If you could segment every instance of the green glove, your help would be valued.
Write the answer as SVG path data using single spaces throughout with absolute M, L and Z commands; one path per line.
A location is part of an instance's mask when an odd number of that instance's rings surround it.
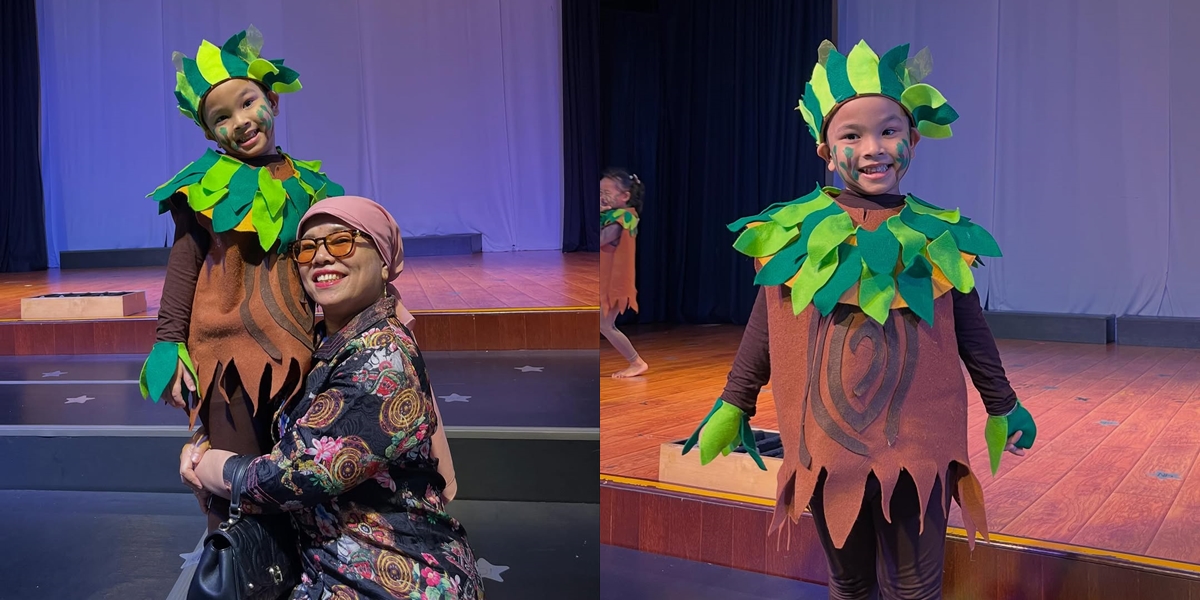
M 1001 457 L 1009 439 L 1019 431 L 1022 435 L 1013 445 L 1018 448 L 1025 449 L 1031 448 L 1036 438 L 1037 430 L 1033 417 L 1025 407 L 1018 401 L 1013 410 L 1007 416 L 989 416 L 985 426 L 985 436 L 992 474 L 995 475 L 998 469 Z
M 758 452 L 748 417 L 743 411 L 718 399 L 712 409 L 685 443 L 682 454 L 686 454 L 699 442 L 702 466 L 710 463 L 718 454 L 727 455 L 741 445 L 762 470 L 767 470 Z

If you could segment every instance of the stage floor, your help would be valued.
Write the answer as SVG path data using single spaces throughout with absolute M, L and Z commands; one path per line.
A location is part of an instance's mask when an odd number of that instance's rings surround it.
M 408 258 L 397 285 L 406 306 L 413 312 L 458 310 L 544 308 L 598 309 L 599 253 L 563 253 L 555 251 L 536 251 Z M 157 317 L 165 271 L 165 267 L 138 268 L 63 270 L 0 274 L 0 320 L 20 319 L 20 299 L 50 293 L 98 291 L 146 291 L 148 311 L 128 318 Z
M 1038 442 L 1023 458 L 1006 454 L 996 477 L 990 476 L 982 432 L 986 414 L 975 390 L 970 386 L 969 440 L 972 466 L 983 485 L 990 529 L 1008 535 L 1200 564 L 1200 547 L 1193 542 L 1200 525 L 1200 369 L 1200 350 L 1070 344 L 1003 340 L 998 342 L 1013 387 L 1039 423 Z M 644 377 L 617 381 L 606 376 L 624 366 L 624 361 L 606 344 L 601 345 L 601 472 L 610 475 L 657 480 L 659 445 L 687 438 L 720 394 L 740 339 L 741 328 L 732 326 L 691 326 L 626 331 L 652 369 Z M 777 426 L 769 385 L 761 396 L 754 427 L 774 430 Z M 962 526 L 956 507 L 951 525 Z

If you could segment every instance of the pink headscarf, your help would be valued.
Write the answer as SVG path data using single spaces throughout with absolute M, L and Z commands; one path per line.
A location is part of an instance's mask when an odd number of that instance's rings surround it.
M 329 215 L 342 221 L 351 227 L 359 230 L 371 237 L 388 271 L 387 292 L 396 299 L 396 315 L 410 329 L 415 320 L 411 313 L 403 306 L 399 292 L 394 283 L 404 269 L 403 246 L 399 226 L 390 213 L 384 208 L 372 200 L 356 196 L 339 196 L 327 198 L 313 204 L 301 219 L 297 232 L 297 239 L 303 234 L 307 221 L 318 215 Z

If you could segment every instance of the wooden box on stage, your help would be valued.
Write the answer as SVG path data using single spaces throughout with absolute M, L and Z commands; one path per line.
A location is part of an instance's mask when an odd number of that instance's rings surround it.
M 134 292 L 87 292 L 46 294 L 21 300 L 21 320 L 59 320 L 80 319 L 119 318 L 146 312 L 147 307 L 145 291 Z
M 719 456 L 707 465 L 701 465 L 699 447 L 694 448 L 686 455 L 681 454 L 685 440 L 660 445 L 659 468 L 659 482 L 670 483 L 753 497 L 775 500 L 777 489 L 777 475 L 782 463 L 782 458 L 761 456 L 767 471 L 762 471 L 749 455 L 741 451 L 731 453 L 727 456 Z M 777 432 L 761 430 L 755 430 L 756 434 L 764 434 L 777 437 Z

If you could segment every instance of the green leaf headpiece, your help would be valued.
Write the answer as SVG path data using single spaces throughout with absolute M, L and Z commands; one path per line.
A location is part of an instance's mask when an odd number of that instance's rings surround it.
M 819 60 L 796 110 L 800 111 L 818 144 L 823 144 L 828 117 L 845 101 L 861 96 L 880 95 L 890 98 L 905 108 L 922 137 L 939 139 L 951 137 L 950 124 L 958 118 L 958 114 L 936 88 L 921 82 L 932 70 L 932 62 L 927 48 L 909 59 L 909 45 L 905 44 L 891 49 L 880 59 L 865 41 L 861 41 L 846 55 L 842 55 L 830 41 L 826 40 L 819 47 Z
M 234 35 L 219 47 L 206 40 L 202 41 L 194 60 L 176 51 L 171 58 L 177 70 L 177 82 L 175 92 L 180 112 L 204 128 L 200 111 L 206 94 L 216 85 L 233 78 L 249 79 L 258 82 L 268 89 L 277 93 L 290 93 L 301 89 L 298 72 L 284 66 L 282 59 L 268 60 L 260 57 L 263 40 L 261 32 L 251 25 L 248 29 Z

